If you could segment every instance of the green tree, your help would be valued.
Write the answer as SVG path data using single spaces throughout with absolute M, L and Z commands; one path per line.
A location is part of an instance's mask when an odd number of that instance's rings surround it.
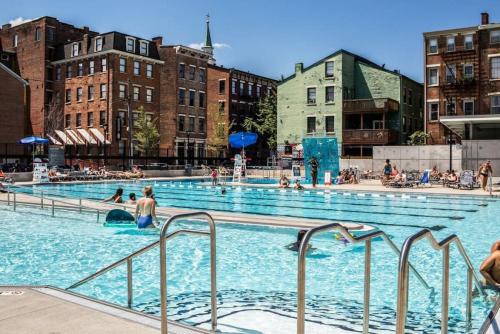
M 148 156 L 155 152 L 158 147 L 160 139 L 159 132 L 157 126 L 157 118 L 152 119 L 150 115 L 146 114 L 142 105 L 138 110 L 139 112 L 135 121 L 134 119 L 134 139 L 137 143 L 137 150 L 147 156 Z
M 427 140 L 430 136 L 430 135 L 422 131 L 417 131 L 413 133 L 413 134 L 409 136 L 411 146 L 412 145 L 425 145 Z
M 243 123 L 243 127 L 248 131 L 254 131 L 259 134 L 261 138 L 265 139 L 268 146 L 271 150 L 276 150 L 277 142 L 277 99 L 275 94 L 271 94 L 261 99 L 257 106 L 257 111 L 255 117 L 246 117 Z

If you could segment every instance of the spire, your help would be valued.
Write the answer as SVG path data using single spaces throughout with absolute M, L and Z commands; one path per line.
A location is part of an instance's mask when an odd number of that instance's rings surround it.
M 210 25 L 209 27 L 210 20 L 210 16 L 208 13 L 206 16 L 206 34 L 204 46 L 203 45 L 202 50 L 210 54 L 211 55 L 213 55 L 213 47 L 210 32 Z

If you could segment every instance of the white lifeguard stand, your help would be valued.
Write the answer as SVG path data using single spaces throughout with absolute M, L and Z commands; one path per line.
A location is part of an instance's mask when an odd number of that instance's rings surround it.
M 244 150 L 243 152 L 243 156 L 239 154 L 236 154 L 234 158 L 233 178 L 233 182 L 241 182 L 245 180 L 246 178 L 246 160 L 244 156 Z

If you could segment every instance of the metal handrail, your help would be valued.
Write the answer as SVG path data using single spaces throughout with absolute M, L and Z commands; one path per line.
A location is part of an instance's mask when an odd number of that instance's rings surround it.
M 310 240 L 314 234 L 330 230 L 336 230 L 351 243 L 359 243 L 365 240 L 364 286 L 364 302 L 363 325 L 363 333 L 366 334 L 369 332 L 369 314 L 370 292 L 371 255 L 371 239 L 381 236 L 384 240 L 398 256 L 401 252 L 388 236 L 385 232 L 379 230 L 367 233 L 361 236 L 352 236 L 348 231 L 348 229 L 339 223 L 332 223 L 310 229 L 303 238 L 300 245 L 298 255 L 298 270 L 297 317 L 297 334 L 304 334 L 305 330 L 305 260 L 308 246 Z M 425 288 L 431 288 L 411 264 L 408 264 L 412 271 Z
M 168 334 L 167 307 L 167 280 L 166 275 L 167 271 L 166 250 L 166 243 L 171 235 L 167 235 L 168 229 L 176 220 L 191 218 L 201 218 L 206 220 L 209 226 L 209 232 L 203 231 L 190 230 L 192 234 L 206 235 L 210 237 L 210 263 L 211 285 L 211 328 L 215 333 L 217 326 L 217 303 L 216 296 L 217 292 L 216 281 L 216 238 L 215 223 L 211 215 L 205 212 L 197 212 L 191 213 L 181 214 L 170 217 L 166 223 L 162 226 L 160 234 L 160 280 L 161 324 L 161 334 Z
M 441 333 L 448 333 L 448 313 L 449 291 L 449 271 L 450 243 L 455 243 L 467 267 L 467 286 L 466 319 L 470 323 L 472 310 L 472 280 L 474 279 L 477 288 L 484 297 L 485 295 L 478 277 L 468 256 L 460 240 L 457 235 L 453 234 L 439 242 L 434 237 L 432 233 L 429 229 L 424 229 L 406 239 L 402 247 L 399 264 L 397 305 L 396 322 L 396 334 L 404 334 L 406 323 L 408 304 L 409 276 L 408 278 L 409 257 L 411 248 L 416 242 L 425 237 L 430 241 L 431 245 L 434 249 L 443 251 L 443 266 L 442 270 L 443 274 L 441 316 Z

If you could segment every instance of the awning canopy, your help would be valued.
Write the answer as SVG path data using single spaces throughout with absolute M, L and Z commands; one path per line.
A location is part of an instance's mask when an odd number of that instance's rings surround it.
M 105 138 L 103 134 L 96 128 L 89 128 L 90 133 L 102 144 L 106 144 L 108 145 L 111 143 L 107 140 L 105 140 Z
M 463 138 L 465 130 L 465 125 L 474 124 L 487 124 L 490 126 L 498 127 L 500 130 L 500 114 L 488 114 L 484 115 L 471 115 L 449 116 L 440 116 L 439 121 L 444 125 Z
M 88 144 L 92 144 L 93 145 L 97 144 L 97 142 L 90 134 L 87 130 L 83 129 L 77 129 L 77 131 L 81 136 Z
M 76 132 L 75 130 L 69 129 L 65 131 L 66 132 L 73 142 L 77 144 L 78 145 L 85 145 L 85 143 L 79 136 Z
M 73 141 L 71 140 L 69 136 L 66 135 L 66 133 L 60 130 L 55 130 L 55 131 L 57 135 L 61 140 L 64 145 L 74 145 Z
M 47 136 L 52 144 L 57 145 L 61 145 L 63 144 L 52 136 L 51 135 L 47 135 Z

